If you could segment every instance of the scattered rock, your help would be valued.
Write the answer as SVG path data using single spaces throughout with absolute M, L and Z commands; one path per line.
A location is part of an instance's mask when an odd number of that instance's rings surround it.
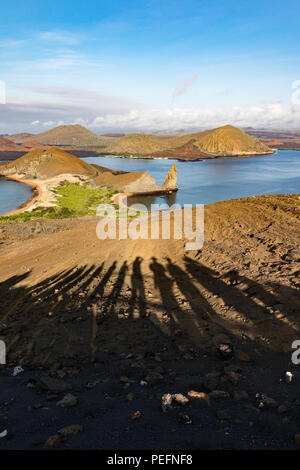
M 213 399 L 220 399 L 229 398 L 229 396 L 230 396 L 228 392 L 221 390 L 214 390 L 209 393 L 209 397 Z
M 62 393 L 68 391 L 72 389 L 72 386 L 68 383 L 64 381 L 52 377 L 46 376 L 42 376 L 40 379 L 40 384 L 43 389 L 52 393 Z
M 141 413 L 138 409 L 136 412 L 135 411 L 131 417 L 132 420 L 135 420 L 140 418 L 141 417 Z
M 123 383 L 128 383 L 129 382 L 129 378 L 125 376 L 121 376 L 123 377 L 120 377 L 120 382 Z
M 13 371 L 12 376 L 14 376 L 14 377 L 18 375 L 23 372 L 24 372 L 24 370 L 22 366 L 20 365 L 18 366 L 16 366 Z
M 233 347 L 231 344 L 227 343 L 222 343 L 218 346 L 217 350 L 220 356 L 223 360 L 227 360 L 232 358 L 233 356 Z
M 161 408 L 162 406 L 162 411 L 165 412 L 169 410 L 167 409 L 172 409 L 172 395 L 168 393 L 162 396 L 162 403 Z
M 290 371 L 286 371 L 285 376 L 285 383 L 289 384 L 290 383 L 294 380 L 294 376 L 293 375 Z
M 76 405 L 78 401 L 77 397 L 69 393 L 63 397 L 63 399 L 57 402 L 57 405 L 61 407 L 72 407 Z
M 192 424 L 192 419 L 189 417 L 190 416 L 184 413 L 179 413 L 177 418 L 179 423 L 182 424 L 186 425 L 191 424 Z
M 182 406 L 186 405 L 189 401 L 190 400 L 183 395 L 181 394 L 171 394 L 167 393 L 162 396 L 162 411 L 165 412 L 177 406 Z
M 186 405 L 189 401 L 189 399 L 182 394 L 178 393 L 179 394 L 173 394 L 172 397 L 173 403 L 177 405 Z
M 265 407 L 268 408 L 276 408 L 278 407 L 278 403 L 273 398 L 263 395 L 262 394 L 258 407 L 261 408 Z
M 247 392 L 245 391 L 234 391 L 233 396 L 234 399 L 237 400 L 248 400 L 249 398 L 249 396 Z
M 61 443 L 61 439 L 59 435 L 57 434 L 56 434 L 49 437 L 44 444 L 44 447 L 52 447 L 57 446 Z
M 61 429 L 58 432 L 58 434 L 62 436 L 75 435 L 83 431 L 83 427 L 81 425 L 75 424 L 74 424 Z
M 210 396 L 207 394 L 203 392 L 199 392 L 192 390 L 190 390 L 187 395 L 188 395 L 189 398 L 194 399 L 199 399 L 203 401 L 209 405 L 210 407 Z
M 148 384 L 148 382 L 144 380 L 141 380 L 140 383 L 141 386 L 147 386 Z

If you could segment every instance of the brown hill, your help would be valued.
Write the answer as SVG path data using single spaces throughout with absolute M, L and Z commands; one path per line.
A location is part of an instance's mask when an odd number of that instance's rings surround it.
M 42 133 L 35 135 L 33 138 L 41 144 L 51 146 L 81 147 L 104 147 L 111 143 L 115 139 L 108 137 L 100 136 L 80 125 L 76 124 L 77 125 L 65 125 L 59 126 Z M 26 143 L 27 139 L 23 142 Z
M 20 144 L 22 144 L 26 139 L 30 139 L 34 138 L 34 134 L 28 133 L 17 133 L 19 134 L 15 134 L 8 136 L 8 139 L 15 143 Z
M 175 137 L 158 137 L 153 135 L 143 134 L 127 134 L 112 145 L 109 149 L 112 153 L 124 153 L 140 155 L 166 156 L 173 157 L 180 156 L 186 159 L 204 158 L 214 156 L 250 155 L 272 153 L 272 150 L 257 139 L 254 138 L 237 128 L 228 125 L 219 128 Z
M 0 151 L 21 151 L 22 149 L 22 148 L 7 138 L 2 137 L 1 139 L 0 137 Z
M 32 150 L 16 160 L 7 164 L 5 168 L 1 168 L 1 174 L 6 175 L 16 174 L 31 179 L 36 178 L 41 179 L 45 179 L 60 175 L 61 174 L 71 174 L 91 176 L 91 177 L 96 176 L 98 172 L 95 167 L 86 163 L 75 156 L 60 149 L 53 147 L 46 150 Z
M 127 134 L 112 145 L 109 150 L 114 153 L 142 154 L 147 154 L 170 148 L 170 144 L 169 140 L 142 133 L 136 133 L 134 134 Z
M 259 140 L 250 136 L 243 131 L 230 125 L 227 125 L 222 127 L 214 129 L 202 136 L 197 141 L 195 145 L 202 151 L 206 153 L 221 156 L 249 155 L 273 153 L 273 151 Z
M 158 136 L 142 133 L 127 134 L 123 137 L 119 139 L 109 147 L 109 151 L 113 153 L 123 153 L 145 155 L 154 154 L 157 152 L 174 149 L 187 143 L 192 139 L 194 140 L 203 135 L 204 132 L 189 134 L 177 137 L 172 137 L 168 138 L 164 137 L 156 137 Z

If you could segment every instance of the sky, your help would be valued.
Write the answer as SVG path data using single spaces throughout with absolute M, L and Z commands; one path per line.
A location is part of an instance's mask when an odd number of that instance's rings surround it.
M 138 0 L 71 0 L 15 0 L 12 4 L 1 1 L 0 32 L 0 134 L 22 132 L 38 133 L 61 124 L 82 124 L 97 133 L 190 130 L 199 130 L 230 124 L 242 127 L 300 129 L 300 1 L 238 0 Z

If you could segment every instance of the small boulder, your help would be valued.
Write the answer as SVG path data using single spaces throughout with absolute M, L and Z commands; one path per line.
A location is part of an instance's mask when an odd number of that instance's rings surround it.
M 83 427 L 81 425 L 75 424 L 74 424 L 61 429 L 58 432 L 58 434 L 62 436 L 75 435 L 83 431 Z
M 54 393 L 62 393 L 68 391 L 70 391 L 72 388 L 71 384 L 70 384 L 66 382 L 52 377 L 46 376 L 42 376 L 40 379 L 40 384 L 42 388 L 43 389 L 49 392 Z
M 221 390 L 214 390 L 209 393 L 209 397 L 213 399 L 220 399 L 229 398 L 229 396 L 230 396 L 228 392 Z
M 77 397 L 69 393 L 63 397 L 63 399 L 57 402 L 57 405 L 61 407 L 72 407 L 76 405 L 78 401 Z
M 45 447 L 52 447 L 57 446 L 61 443 L 61 439 L 59 435 L 57 434 L 51 436 L 45 441 L 44 446 Z
M 239 401 L 244 400 L 248 400 L 249 398 L 249 396 L 247 392 L 246 391 L 242 391 L 236 390 L 238 391 L 234 391 L 233 396 L 234 399 Z

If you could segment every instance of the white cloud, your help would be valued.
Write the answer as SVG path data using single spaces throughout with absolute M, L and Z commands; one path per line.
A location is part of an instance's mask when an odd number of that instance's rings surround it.
M 113 97 L 105 97 L 92 91 L 57 88 L 34 89 L 36 93 L 43 94 L 46 99 L 40 100 L 11 100 L 1 107 L 0 126 L 3 131 L 14 133 L 29 130 L 32 125 L 38 130 L 63 124 L 71 124 L 78 123 L 91 128 L 98 132 L 117 131 L 125 132 L 165 130 L 175 130 L 184 129 L 194 131 L 230 124 L 240 127 L 248 127 L 276 129 L 300 129 L 300 105 L 285 106 L 280 102 L 268 104 L 264 106 L 221 108 L 191 108 L 173 107 L 162 109 L 154 109 L 146 108 L 123 98 Z
M 296 105 L 289 107 L 285 107 L 280 103 L 274 103 L 261 107 L 234 107 L 229 110 L 223 109 L 178 108 L 143 110 L 132 110 L 126 114 L 108 114 L 104 116 L 99 116 L 89 125 L 95 129 L 136 130 L 146 130 L 144 131 L 159 130 L 198 129 L 210 128 L 230 124 L 240 127 L 246 127 L 250 126 L 258 128 L 300 128 L 300 105 Z

